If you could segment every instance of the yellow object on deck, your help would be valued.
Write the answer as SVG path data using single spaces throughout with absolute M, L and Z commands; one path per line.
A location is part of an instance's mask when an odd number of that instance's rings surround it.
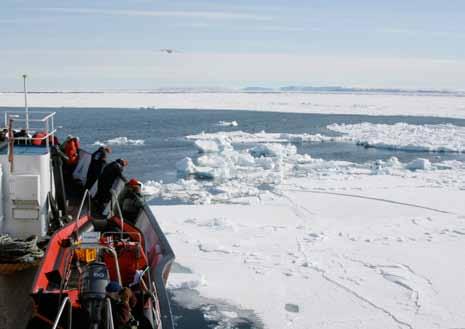
M 83 262 L 88 263 L 95 261 L 97 258 L 97 250 L 94 248 L 84 248 L 80 249 L 76 249 L 75 252 L 76 255 L 79 260 L 79 261 Z

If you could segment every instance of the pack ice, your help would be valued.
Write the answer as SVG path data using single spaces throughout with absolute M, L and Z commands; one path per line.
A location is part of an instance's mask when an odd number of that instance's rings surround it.
M 199 149 L 199 157 L 181 159 L 176 166 L 181 180 L 172 184 L 149 182 L 145 183 L 146 193 L 162 198 L 186 200 L 194 205 L 156 206 L 154 210 L 177 254 L 177 259 L 190 273 L 172 274 L 172 289 L 193 288 L 206 298 L 225 301 L 239 309 L 253 310 L 265 328 L 345 328 L 465 328 L 465 262 L 462 251 L 465 240 L 465 205 L 463 201 L 465 186 L 465 164 L 460 161 L 431 162 L 423 157 L 404 164 L 394 157 L 361 164 L 342 161 L 327 161 L 298 153 L 289 136 L 280 134 L 232 132 L 188 136 Z M 342 133 L 343 142 L 369 141 L 371 145 L 394 145 L 408 149 L 459 152 L 463 150 L 463 130 L 451 125 L 425 126 L 361 124 L 329 127 Z M 232 319 L 224 315 L 221 328 L 233 328 Z

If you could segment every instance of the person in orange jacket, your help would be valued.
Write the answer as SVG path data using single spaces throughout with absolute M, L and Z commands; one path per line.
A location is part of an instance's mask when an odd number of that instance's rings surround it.
M 74 166 L 78 164 L 79 156 L 80 142 L 78 137 L 68 136 L 64 144 L 64 148 L 63 150 L 68 159 L 66 160 L 66 164 L 70 166 Z

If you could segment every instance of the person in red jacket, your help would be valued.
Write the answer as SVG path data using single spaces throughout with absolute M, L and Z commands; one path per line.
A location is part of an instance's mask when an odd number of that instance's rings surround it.
M 68 157 L 67 162 L 68 166 L 73 166 L 77 165 L 79 158 L 79 154 L 80 142 L 78 137 L 76 137 L 68 136 L 68 137 L 64 144 L 64 152 L 67 157 Z

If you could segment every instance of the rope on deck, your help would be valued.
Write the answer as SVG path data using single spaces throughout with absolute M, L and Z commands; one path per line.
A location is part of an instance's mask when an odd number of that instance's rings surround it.
M 38 239 L 36 236 L 32 236 L 26 239 L 21 239 L 13 238 L 8 235 L 0 235 L 0 273 L 7 274 L 37 266 L 44 255 L 44 251 L 38 247 Z

